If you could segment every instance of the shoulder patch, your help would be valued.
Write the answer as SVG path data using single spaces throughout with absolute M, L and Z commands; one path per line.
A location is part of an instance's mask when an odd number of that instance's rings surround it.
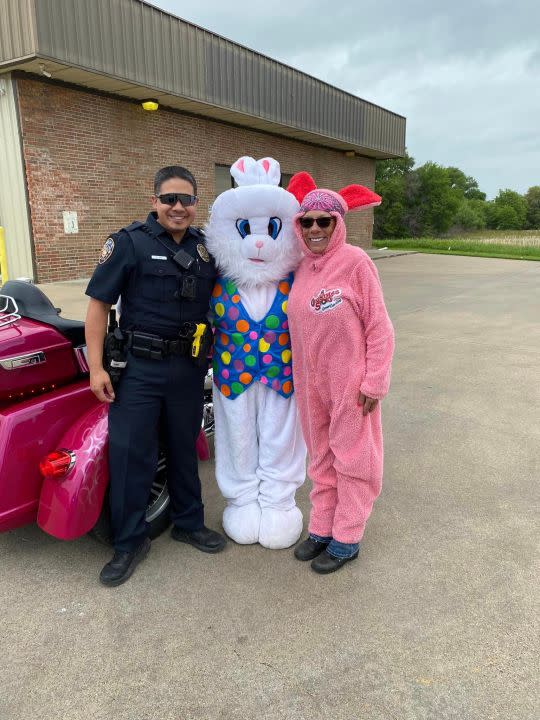
M 112 254 L 114 250 L 115 244 L 113 238 L 109 237 L 105 242 L 101 251 L 99 259 L 99 264 L 103 264 L 109 259 Z
M 204 262 L 208 262 L 210 261 L 210 257 L 208 252 L 206 248 L 203 244 L 199 243 L 198 245 L 197 243 L 197 251 L 199 255 Z

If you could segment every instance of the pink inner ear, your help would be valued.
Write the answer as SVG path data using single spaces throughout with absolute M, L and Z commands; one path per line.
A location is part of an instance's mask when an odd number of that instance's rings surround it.
M 262 165 L 266 173 L 268 173 L 270 166 L 270 165 L 269 161 L 265 159 L 265 160 L 262 161 Z
M 236 166 L 243 174 L 245 171 L 244 160 L 242 159 L 241 159 L 237 162 Z

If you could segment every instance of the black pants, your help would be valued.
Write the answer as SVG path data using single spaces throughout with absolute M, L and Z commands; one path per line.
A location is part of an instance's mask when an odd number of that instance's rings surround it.
M 203 525 L 203 507 L 195 444 L 202 422 L 205 369 L 198 368 L 186 357 L 177 355 L 158 360 L 136 358 L 129 352 L 127 366 L 118 385 L 115 402 L 109 407 L 109 455 L 111 512 L 115 550 L 131 552 L 136 549 L 147 535 L 145 513 L 156 471 L 159 445 L 158 432 L 161 416 L 167 445 L 167 480 L 171 503 L 171 519 L 177 527 L 189 531 L 200 529 Z

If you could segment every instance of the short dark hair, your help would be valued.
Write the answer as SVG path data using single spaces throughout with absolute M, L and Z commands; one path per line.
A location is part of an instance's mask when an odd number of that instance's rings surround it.
M 179 178 L 187 181 L 192 185 L 194 194 L 197 195 L 197 185 L 194 177 L 190 171 L 181 166 L 167 166 L 157 171 L 154 180 L 154 194 L 158 196 L 162 183 L 173 178 Z

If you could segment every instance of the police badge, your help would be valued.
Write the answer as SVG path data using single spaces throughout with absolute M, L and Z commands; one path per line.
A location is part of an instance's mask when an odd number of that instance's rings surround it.
M 113 238 L 109 237 L 105 242 L 101 251 L 99 259 L 99 264 L 103 264 L 109 259 L 113 252 L 115 244 Z
M 206 248 L 203 244 L 198 244 L 197 247 L 197 251 L 199 255 L 204 262 L 208 262 L 210 261 L 210 257 L 208 252 Z

